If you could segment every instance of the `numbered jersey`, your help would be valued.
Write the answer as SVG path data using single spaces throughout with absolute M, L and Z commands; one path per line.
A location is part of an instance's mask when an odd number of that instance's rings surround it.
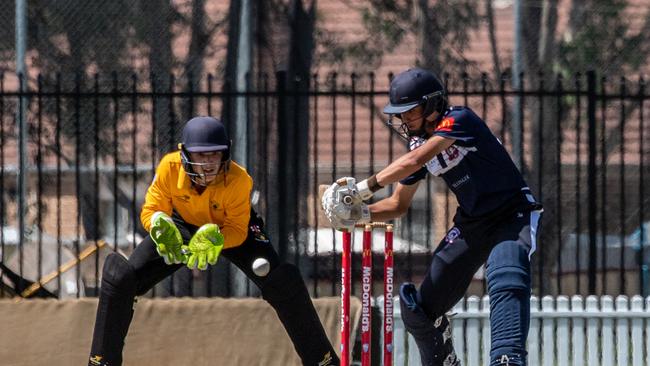
M 470 109 L 465 107 L 452 107 L 445 114 L 433 134 L 456 140 L 451 146 L 428 162 L 423 168 L 400 182 L 407 185 L 413 184 L 426 176 L 427 172 L 442 177 L 456 196 L 462 215 L 469 217 L 479 217 L 484 216 L 508 203 L 516 196 L 522 197 L 523 202 L 534 201 L 520 173 L 507 152 L 500 142 L 491 132 L 485 122 Z M 411 139 L 409 146 L 411 150 L 417 149 L 425 142 L 426 138 L 416 137 Z

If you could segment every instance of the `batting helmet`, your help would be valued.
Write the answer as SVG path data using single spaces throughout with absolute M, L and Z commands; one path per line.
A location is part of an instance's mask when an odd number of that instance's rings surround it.
M 194 167 L 209 165 L 207 164 L 191 162 L 190 153 L 211 152 L 222 151 L 221 165 L 220 170 L 213 175 L 216 175 L 222 168 L 226 173 L 229 166 L 230 158 L 231 141 L 228 137 L 225 127 L 221 121 L 216 118 L 205 116 L 191 118 L 185 125 L 182 132 L 182 141 L 179 145 L 182 165 L 186 172 L 195 183 L 203 185 L 205 174 L 200 174 L 196 173 Z
M 384 107 L 383 112 L 387 114 L 399 116 L 403 113 L 408 111 L 420 105 L 424 106 L 424 118 L 434 112 L 442 113 L 448 108 L 447 95 L 443 85 L 437 77 L 432 73 L 426 70 L 419 68 L 413 68 L 405 71 L 394 77 L 390 84 L 389 100 L 389 104 Z

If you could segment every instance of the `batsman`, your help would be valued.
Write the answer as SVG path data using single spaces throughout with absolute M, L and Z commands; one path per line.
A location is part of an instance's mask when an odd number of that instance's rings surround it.
M 526 365 L 527 355 L 525 346 L 529 327 L 531 283 L 530 257 L 535 249 L 537 227 L 542 208 L 532 195 L 521 174 L 500 142 L 491 132 L 485 122 L 466 106 L 449 106 L 445 89 L 439 79 L 427 70 L 416 68 L 399 73 L 390 83 L 389 101 L 383 112 L 401 121 L 398 127 L 393 127 L 409 141 L 410 151 L 376 174 L 358 183 L 351 177 L 342 178 L 328 188 L 323 197 L 323 206 L 332 225 L 338 229 L 352 230 L 356 223 L 391 220 L 405 214 L 415 196 L 419 182 L 429 173 L 442 178 L 456 197 L 458 205 L 452 226 L 436 248 L 428 270 L 418 287 L 408 282 L 400 287 L 401 313 L 406 329 L 416 340 L 423 366 L 455 366 L 460 364 L 453 349 L 449 322 L 445 315 L 464 295 L 475 272 L 485 263 L 490 305 L 491 343 L 489 365 Z M 364 204 L 381 188 L 397 182 L 393 195 L 370 205 Z
M 241 270 L 260 288 L 263 298 L 273 307 L 290 338 L 299 357 L 304 365 L 315 366 L 339 365 L 339 361 L 318 317 L 302 277 L 296 266 L 282 262 L 263 230 L 264 222 L 251 208 L 250 198 L 253 182 L 246 170 L 230 159 L 231 142 L 221 121 L 211 117 L 194 117 L 185 124 L 178 150 L 164 156 L 158 166 L 153 180 L 147 191 L 141 214 L 141 222 L 149 234 L 135 249 L 128 259 L 116 253 L 109 254 L 104 264 L 97 312 L 88 366 L 118 366 L 122 364 L 122 353 L 126 336 L 133 316 L 135 297 L 144 294 L 156 284 L 183 266 L 203 270 L 216 263 L 221 254 Z M 261 258 L 269 263 L 260 272 L 258 264 Z M 179 347 L 185 347 L 180 340 Z

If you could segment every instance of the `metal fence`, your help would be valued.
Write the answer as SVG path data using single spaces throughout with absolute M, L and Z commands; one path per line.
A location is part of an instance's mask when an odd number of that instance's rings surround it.
M 193 80 L 137 74 L 127 79 L 112 75 L 64 77 L 46 74 L 25 82 L 26 91 L 20 92 L 21 78 L 15 75 L 0 75 L 0 189 L 2 292 L 22 291 L 33 282 L 47 282 L 34 296 L 76 297 L 96 294 L 102 262 L 108 252 L 118 250 L 128 255 L 146 233 L 139 224 L 139 209 L 156 165 L 162 154 L 174 150 L 183 122 L 197 114 L 221 116 L 232 135 L 234 159 L 246 166 L 255 181 L 254 207 L 266 218 L 267 231 L 283 259 L 298 264 L 314 297 L 338 294 L 341 240 L 319 213 L 318 187 L 344 175 L 366 178 L 406 151 L 406 142 L 386 127 L 381 108 L 387 101 L 388 76 L 334 74 L 291 79 L 281 72 L 274 75 L 249 75 L 246 90 L 234 90 L 229 82 L 216 81 L 211 75 L 197 85 Z M 469 106 L 484 119 L 510 152 L 546 209 L 541 230 L 540 250 L 535 256 L 535 294 L 648 294 L 649 231 L 648 144 L 646 91 L 644 80 L 604 79 L 590 72 L 569 77 L 535 75 L 519 88 L 513 88 L 507 74 L 495 79 L 484 75 L 445 76 L 452 104 Z M 454 199 L 442 182 L 430 177 L 420 186 L 413 205 L 404 218 L 395 221 L 395 281 L 417 281 L 425 274 L 432 252 L 451 222 L 455 209 Z M 254 296 L 257 291 L 223 260 L 203 273 L 181 270 L 151 291 L 153 296 Z M 359 293 L 360 243 L 355 240 L 353 261 L 353 293 Z M 468 292 L 482 296 L 485 286 L 480 270 Z M 383 259 L 378 246 L 374 263 L 379 272 Z M 75 257 L 91 252 L 76 266 Z M 21 119 L 26 122 L 26 130 L 18 129 Z M 392 193 L 388 187 L 376 199 Z

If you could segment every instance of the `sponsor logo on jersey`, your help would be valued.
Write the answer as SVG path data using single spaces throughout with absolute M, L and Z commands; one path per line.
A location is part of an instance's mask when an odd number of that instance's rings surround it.
M 461 185 L 465 183 L 470 179 L 468 174 L 465 175 L 456 181 L 451 184 L 453 188 L 457 188 Z
M 459 165 L 468 153 L 478 151 L 477 147 L 467 147 L 452 145 L 451 146 L 436 156 L 426 164 L 428 171 L 435 176 L 439 176 Z
M 434 131 L 451 132 L 453 128 L 454 122 L 455 121 L 453 117 L 447 117 L 440 122 Z

